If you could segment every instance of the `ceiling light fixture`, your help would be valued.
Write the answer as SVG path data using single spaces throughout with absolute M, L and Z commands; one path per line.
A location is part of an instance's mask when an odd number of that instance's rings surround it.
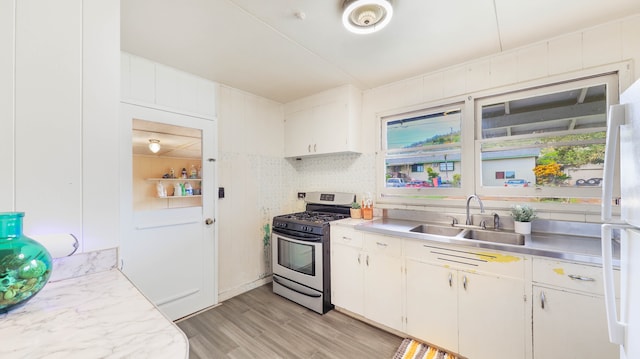
M 156 153 L 160 150 L 161 146 L 160 145 L 160 141 L 156 139 L 151 139 L 149 140 L 149 144 L 148 146 L 150 151 L 154 153 Z
M 367 34 L 379 31 L 389 23 L 393 15 L 393 9 L 389 0 L 345 0 L 343 4 L 344 11 L 342 17 L 343 24 L 347 30 L 357 34 Z

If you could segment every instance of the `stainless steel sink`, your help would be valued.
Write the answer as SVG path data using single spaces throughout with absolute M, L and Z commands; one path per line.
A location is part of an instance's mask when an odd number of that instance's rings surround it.
M 498 243 L 516 245 L 524 245 L 525 240 L 525 236 L 522 234 L 510 232 L 505 232 L 489 230 L 467 230 L 462 236 L 463 238 L 482 241 Z
M 449 226 L 442 226 L 423 224 L 410 229 L 410 232 L 429 234 L 445 236 L 450 236 L 452 237 L 458 235 L 462 230 L 461 228 L 457 228 Z

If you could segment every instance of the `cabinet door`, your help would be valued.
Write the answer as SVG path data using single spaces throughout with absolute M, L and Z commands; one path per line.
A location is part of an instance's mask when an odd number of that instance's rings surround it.
M 313 109 L 303 110 L 287 115 L 285 122 L 285 139 L 284 143 L 285 149 L 285 156 L 288 157 L 303 156 L 312 154 L 314 147 L 312 136 L 313 134 Z
M 458 281 L 459 354 L 471 358 L 517 359 L 525 357 L 525 313 L 526 303 L 524 299 L 524 280 L 509 278 L 460 271 Z M 562 357 L 554 354 L 546 358 L 558 358 Z
M 360 249 L 348 246 L 337 244 L 332 241 L 331 256 L 331 300 L 333 305 L 343 308 L 359 315 L 363 315 L 364 276 L 363 272 L 364 268 L 364 257 Z
M 311 147 L 312 152 L 316 154 L 323 154 L 340 152 L 348 150 L 348 139 L 347 135 L 349 127 L 347 105 L 345 101 L 336 101 L 320 106 L 314 108 L 313 123 L 311 127 L 313 129 L 314 141 Z
M 367 252 L 365 259 L 365 316 L 374 321 L 397 330 L 402 330 L 402 261 L 400 257 L 388 256 L 376 253 L 371 253 Z
M 457 297 L 457 271 L 446 267 L 429 264 L 411 259 L 407 259 L 406 280 L 406 313 L 407 319 L 406 332 L 410 335 L 455 352 L 458 351 Z
M 619 358 L 619 347 L 610 343 L 608 337 L 604 299 L 598 296 L 568 292 L 560 290 L 533 286 L 533 342 L 534 358 L 538 359 L 549 358 L 572 358 L 577 359 L 600 358 Z

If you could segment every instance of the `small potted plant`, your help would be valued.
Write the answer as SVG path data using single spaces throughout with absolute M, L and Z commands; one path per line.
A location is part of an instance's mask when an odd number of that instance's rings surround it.
M 511 207 L 511 215 L 514 220 L 514 228 L 515 232 L 523 234 L 531 234 L 531 223 L 536 217 L 535 209 L 527 205 L 515 205 Z
M 351 205 L 350 214 L 351 218 L 355 218 L 358 219 L 362 218 L 362 216 L 361 205 L 357 202 L 353 202 Z

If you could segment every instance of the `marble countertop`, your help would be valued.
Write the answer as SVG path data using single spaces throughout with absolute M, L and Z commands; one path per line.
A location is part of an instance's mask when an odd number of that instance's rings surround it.
M 0 358 L 10 359 L 17 358 L 83 358 L 165 358 L 169 359 L 188 358 L 189 354 L 188 340 L 182 331 L 168 319 L 117 269 L 110 270 L 49 283 L 33 298 L 21 307 L 0 315 L 0 337 L 2 341 L 0 348 Z
M 376 218 L 366 221 L 351 218 L 333 222 L 332 224 L 352 227 L 359 230 L 381 234 L 411 238 L 436 242 L 469 246 L 553 258 L 600 265 L 602 261 L 601 252 L 601 241 L 599 237 L 567 235 L 569 234 L 539 233 L 534 232 L 525 236 L 525 245 L 514 245 L 481 241 L 461 238 L 410 232 L 410 229 L 423 223 L 411 220 Z M 613 262 L 614 266 L 619 266 L 620 248 L 618 243 L 613 243 L 614 258 Z

